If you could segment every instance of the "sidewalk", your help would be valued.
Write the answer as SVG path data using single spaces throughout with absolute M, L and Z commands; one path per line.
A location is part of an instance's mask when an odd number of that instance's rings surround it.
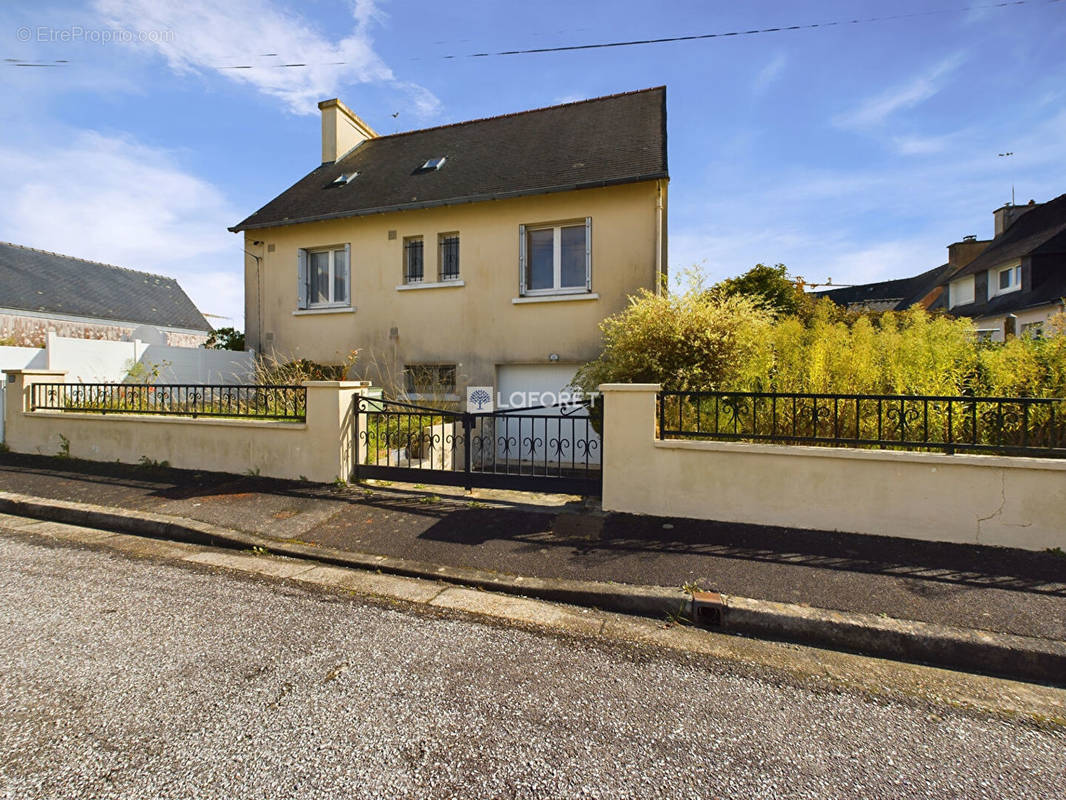
M 271 480 L 0 453 L 0 490 L 46 498 L 90 503 L 178 516 L 284 541 L 528 577 L 604 581 L 678 588 L 684 585 L 752 598 L 1066 642 L 1066 559 L 1060 555 L 855 535 L 601 513 L 590 509 L 578 498 L 544 497 L 496 492 L 447 495 L 410 487 L 336 487 Z

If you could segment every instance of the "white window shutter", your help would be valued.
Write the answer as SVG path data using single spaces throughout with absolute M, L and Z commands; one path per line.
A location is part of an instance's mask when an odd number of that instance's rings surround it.
M 520 293 L 524 295 L 527 289 L 526 280 L 526 266 L 527 254 L 526 225 L 519 225 L 519 253 L 520 257 L 519 261 L 520 275 Z
M 586 243 L 586 287 L 587 291 L 591 291 L 591 251 L 592 235 L 591 228 L 592 222 L 591 217 L 586 217 L 585 224 L 586 229 L 585 233 Z
M 345 284 L 346 296 L 345 300 L 348 304 L 352 304 L 352 273 L 351 250 L 350 243 L 345 243 L 345 257 L 347 274 L 345 277 Z
M 298 308 L 305 309 L 308 307 L 308 278 L 307 251 L 301 248 L 298 252 Z

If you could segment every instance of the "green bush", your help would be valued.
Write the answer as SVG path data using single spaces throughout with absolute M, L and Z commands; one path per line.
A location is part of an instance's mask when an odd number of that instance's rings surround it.
M 672 294 L 658 294 L 645 290 L 632 299 L 627 309 L 602 321 L 603 351 L 599 358 L 581 367 L 574 384 L 587 391 L 595 390 L 599 384 L 616 382 L 661 383 L 665 388 L 683 390 L 726 388 L 749 383 L 771 365 L 770 337 L 772 332 L 773 315 L 760 302 L 744 296 L 726 296 L 705 290 L 695 278 L 683 292 Z
M 588 392 L 602 383 L 660 383 L 667 390 L 745 391 L 868 394 L 1066 397 L 1066 314 L 1047 322 L 1043 337 L 1017 337 L 1003 343 L 979 342 L 972 321 L 927 311 L 917 306 L 902 312 L 848 313 L 826 299 L 809 305 L 799 314 L 774 317 L 763 296 L 749 296 L 705 289 L 692 274 L 678 293 L 658 295 L 645 290 L 632 299 L 628 308 L 602 322 L 603 350 L 600 357 L 580 368 L 574 383 Z

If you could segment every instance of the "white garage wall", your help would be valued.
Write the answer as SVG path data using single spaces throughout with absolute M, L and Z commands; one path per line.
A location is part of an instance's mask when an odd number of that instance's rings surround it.
M 523 451 L 523 458 L 536 463 L 554 457 L 553 442 L 562 441 L 563 456 L 573 458 L 575 463 L 600 464 L 602 448 L 599 436 L 586 421 L 588 414 L 584 408 L 563 415 L 560 409 L 552 408 L 527 412 L 532 414 L 560 416 L 559 422 L 538 420 L 526 429 L 519 422 L 511 426 L 518 432 L 516 443 L 523 447 L 527 439 L 534 443 L 530 453 Z M 575 391 L 570 385 L 579 366 L 572 364 L 512 365 L 497 365 L 496 410 L 539 406 L 546 402 L 558 405 L 563 391 L 572 396 Z M 520 411 L 515 417 L 523 416 Z
M 137 340 L 130 342 L 79 339 L 56 336 L 50 332 L 47 343 L 47 369 L 67 371 L 67 382 L 125 382 L 133 365 L 140 364 L 142 375 L 148 375 L 154 383 L 245 384 L 252 382 L 254 373 L 254 353 L 148 344 Z

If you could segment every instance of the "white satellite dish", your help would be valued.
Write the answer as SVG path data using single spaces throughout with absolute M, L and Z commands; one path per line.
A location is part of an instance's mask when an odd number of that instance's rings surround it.
M 133 330 L 129 335 L 130 340 L 139 340 L 144 343 L 150 345 L 167 345 L 166 334 L 156 327 L 151 325 L 141 325 Z

